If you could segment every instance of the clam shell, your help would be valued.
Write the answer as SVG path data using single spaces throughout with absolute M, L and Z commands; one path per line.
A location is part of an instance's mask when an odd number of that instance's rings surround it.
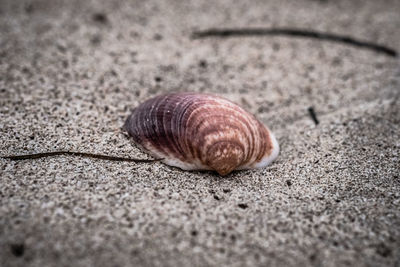
M 162 158 L 164 163 L 186 170 L 215 170 L 221 175 L 225 175 L 234 170 L 265 167 L 275 159 L 279 152 L 279 146 L 273 134 L 260 122 L 252 115 L 239 106 L 226 99 L 214 95 L 194 93 L 172 93 L 152 98 L 139 105 L 126 120 L 124 127 L 134 141 L 156 158 Z

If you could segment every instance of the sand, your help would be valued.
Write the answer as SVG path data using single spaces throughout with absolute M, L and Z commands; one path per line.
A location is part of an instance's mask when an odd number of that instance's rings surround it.
M 192 39 L 191 32 L 218 27 L 292 27 L 341 34 L 400 50 L 400 1 L 217 1 L 106 1 L 23 1 L 1 0 L 0 5 L 0 154 L 5 155 L 62 150 L 68 150 L 140 158 L 148 158 L 121 129 L 132 108 L 150 97 L 171 91 L 192 91 L 214 93 L 234 101 L 253 113 L 274 132 L 282 149 L 276 162 L 264 169 L 235 172 L 225 177 L 209 172 L 187 172 L 158 163 L 114 162 L 67 156 L 21 161 L 0 160 L 0 266 L 400 266 L 400 59 L 374 51 L 340 43 L 282 36 Z M 307 111 L 312 106 L 320 123 L 316 125 Z

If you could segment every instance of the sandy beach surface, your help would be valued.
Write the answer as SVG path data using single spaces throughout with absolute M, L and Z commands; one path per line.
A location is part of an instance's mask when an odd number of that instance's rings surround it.
M 212 172 L 188 172 L 159 163 L 116 162 L 67 156 L 20 161 L 0 160 L 0 266 L 400 266 L 400 61 L 398 57 L 372 49 L 339 42 L 282 35 L 192 38 L 193 32 L 216 28 L 291 28 L 338 34 L 400 51 L 400 2 L 396 0 L 378 1 L 283 0 L 261 1 L 158 1 L 42 0 L 24 1 L 0 0 L 0 156 L 66 150 L 149 159 L 121 129 L 132 109 L 148 98 L 165 92 L 188 91 L 214 93 L 232 100 L 254 114 L 273 131 L 281 147 L 279 158 L 266 169 L 234 172 L 223 178 Z M 320 123 L 316 125 L 309 113 L 311 106 Z

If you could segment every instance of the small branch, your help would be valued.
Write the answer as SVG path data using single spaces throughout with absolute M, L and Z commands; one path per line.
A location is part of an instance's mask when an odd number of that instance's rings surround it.
M 214 37 L 225 38 L 239 36 L 284 36 L 299 37 L 315 39 L 347 44 L 353 46 L 360 47 L 372 50 L 376 52 L 382 53 L 392 57 L 397 57 L 398 54 L 397 51 L 389 47 L 375 43 L 358 40 L 346 35 L 338 35 L 329 33 L 319 32 L 308 30 L 295 29 L 287 28 L 244 28 L 236 29 L 211 29 L 203 31 L 193 32 L 192 34 L 192 38 L 203 38 Z
M 53 152 L 35 153 L 33 154 L 19 155 L 1 156 L 1 158 L 13 160 L 23 160 L 34 159 L 63 155 L 68 155 L 84 157 L 104 160 L 117 161 L 123 161 L 141 163 L 147 163 L 154 162 L 162 160 L 163 159 L 145 159 L 127 158 L 112 156 L 96 154 L 86 153 L 81 152 L 63 151 L 55 151 Z

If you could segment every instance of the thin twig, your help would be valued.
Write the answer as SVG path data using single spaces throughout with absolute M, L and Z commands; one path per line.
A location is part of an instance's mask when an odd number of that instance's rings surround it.
M 96 154 L 86 153 L 82 152 L 62 151 L 55 151 L 53 152 L 48 152 L 29 154 L 21 155 L 17 155 L 1 156 L 1 158 L 13 160 L 22 160 L 35 159 L 54 156 L 65 155 L 79 156 L 82 157 L 92 158 L 104 160 L 116 161 L 120 161 L 147 163 L 154 162 L 162 160 L 163 159 L 144 159 L 128 158 L 112 156 Z
M 389 56 L 393 57 L 397 57 L 398 54 L 397 51 L 389 47 L 376 43 L 358 40 L 350 36 L 333 34 L 329 33 L 319 32 L 308 30 L 285 28 L 242 28 L 238 29 L 232 28 L 234 29 L 210 29 L 202 31 L 194 32 L 192 34 L 192 38 L 222 37 L 224 38 L 228 37 L 241 36 L 280 36 L 278 35 L 299 37 L 315 39 L 324 40 L 346 44 L 358 47 L 361 47 L 372 50 L 376 52 L 383 53 Z
M 320 124 L 319 123 L 319 121 L 316 115 L 315 111 L 313 107 L 309 107 L 308 110 L 310 116 L 316 125 Z

